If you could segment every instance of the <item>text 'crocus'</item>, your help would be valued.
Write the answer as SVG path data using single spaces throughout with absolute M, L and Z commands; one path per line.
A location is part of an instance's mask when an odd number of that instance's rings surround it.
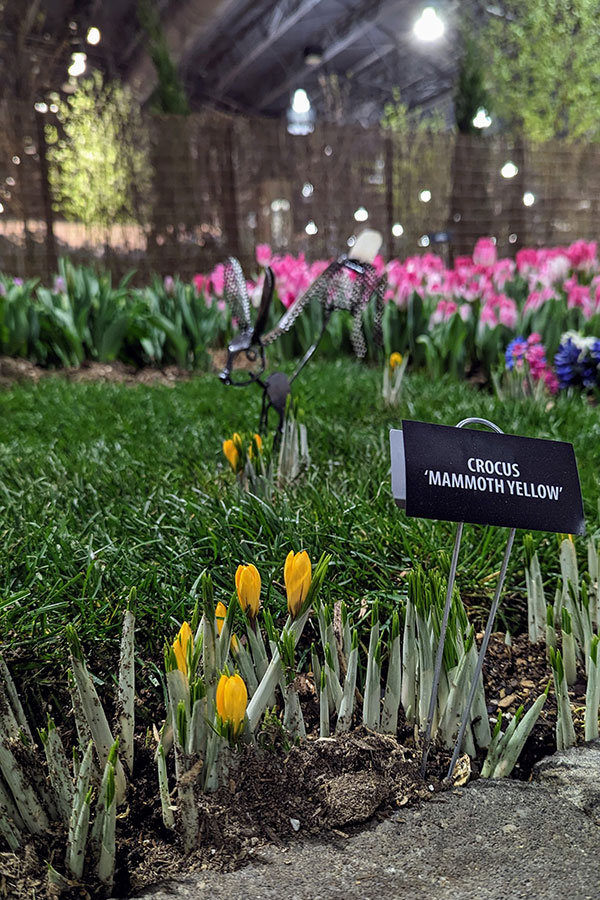
M 231 730 L 232 738 L 237 737 L 242 730 L 248 699 L 246 684 L 238 673 L 232 676 L 226 674 L 222 675 L 217 686 L 216 697 L 216 706 L 217 712 L 224 725 Z
M 296 554 L 291 550 L 286 559 L 284 570 L 284 578 L 287 596 L 288 610 L 293 620 L 301 610 L 311 584 L 312 574 L 311 562 L 307 552 L 303 551 Z
M 235 577 L 236 588 L 239 601 L 242 611 L 246 612 L 251 618 L 255 618 L 258 613 L 260 602 L 261 580 L 260 575 L 256 567 L 252 564 L 247 565 L 242 564 L 238 566 Z

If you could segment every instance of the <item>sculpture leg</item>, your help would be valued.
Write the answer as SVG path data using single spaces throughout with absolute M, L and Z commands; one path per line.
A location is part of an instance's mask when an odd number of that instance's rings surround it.
M 267 428 L 268 420 L 268 409 L 267 384 L 263 388 L 261 412 L 259 423 L 258 430 L 261 435 L 265 434 Z
M 268 403 L 267 408 L 267 415 L 269 409 L 273 408 L 279 417 L 278 425 L 274 441 L 274 448 L 278 448 L 283 431 L 283 427 L 288 398 L 291 392 L 290 381 L 287 375 L 280 372 L 276 372 L 267 379 L 266 386 L 266 395 Z

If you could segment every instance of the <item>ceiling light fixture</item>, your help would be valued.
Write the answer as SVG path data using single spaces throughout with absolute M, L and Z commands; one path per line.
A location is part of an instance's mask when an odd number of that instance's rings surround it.
M 321 64 L 323 56 L 322 49 L 316 46 L 305 47 L 303 56 L 304 56 L 304 64 L 310 67 L 315 67 Z

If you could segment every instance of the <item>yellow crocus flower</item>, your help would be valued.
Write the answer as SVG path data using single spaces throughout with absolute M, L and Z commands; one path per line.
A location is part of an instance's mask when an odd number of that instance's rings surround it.
M 217 712 L 223 723 L 230 725 L 234 738 L 238 735 L 243 725 L 248 699 L 247 688 L 241 676 L 236 673 L 233 677 L 223 673 L 218 684 L 216 694 L 216 706 Z
M 402 354 L 398 352 L 392 352 L 389 358 L 389 365 L 392 370 L 397 366 L 401 365 L 403 360 Z
M 241 463 L 241 456 L 240 452 L 241 444 L 241 438 L 239 433 L 234 433 L 233 438 L 223 441 L 222 448 L 225 455 L 235 473 L 239 471 Z
M 284 578 L 287 594 L 288 610 L 291 617 L 296 618 L 306 598 L 311 582 L 312 570 L 310 559 L 306 551 L 295 554 L 291 550 L 286 559 L 284 569 Z
M 253 457 L 253 444 L 255 444 L 259 454 L 263 453 L 262 452 L 262 448 L 263 444 L 262 439 L 258 433 L 255 433 L 253 437 L 254 441 L 250 443 L 248 450 L 248 454 L 250 459 L 254 458 Z
M 219 601 L 216 606 L 215 611 L 215 615 L 217 624 L 218 634 L 221 634 L 227 612 L 227 608 L 223 602 Z
M 251 618 L 255 618 L 258 613 L 260 602 L 261 580 L 260 575 L 256 567 L 252 564 L 246 565 L 240 564 L 237 569 L 235 577 L 236 588 L 239 601 L 242 611 L 246 612 Z
M 192 643 L 192 652 L 193 650 L 193 638 L 191 629 L 187 621 L 184 621 L 176 638 L 172 646 L 176 660 L 178 669 L 187 675 L 187 660 L 188 644 Z

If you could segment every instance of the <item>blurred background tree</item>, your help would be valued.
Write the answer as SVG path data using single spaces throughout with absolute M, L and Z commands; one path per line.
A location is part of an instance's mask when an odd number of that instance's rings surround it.
M 483 34 L 489 60 L 488 80 L 494 99 L 494 108 L 507 127 L 517 133 L 526 134 L 530 141 L 544 141 L 559 138 L 573 140 L 583 137 L 596 140 L 600 138 L 600 41 L 598 37 L 598 23 L 600 19 L 600 0 L 505 0 L 501 5 L 502 15 L 494 15 Z
M 147 135 L 140 110 L 129 89 L 117 82 L 105 83 L 97 70 L 90 78 L 79 81 L 76 92 L 60 101 L 57 115 L 59 127 L 49 125 L 46 129 L 50 180 L 56 209 L 68 219 L 79 221 L 88 226 L 100 226 L 107 230 L 113 223 L 144 222 L 151 183 Z

